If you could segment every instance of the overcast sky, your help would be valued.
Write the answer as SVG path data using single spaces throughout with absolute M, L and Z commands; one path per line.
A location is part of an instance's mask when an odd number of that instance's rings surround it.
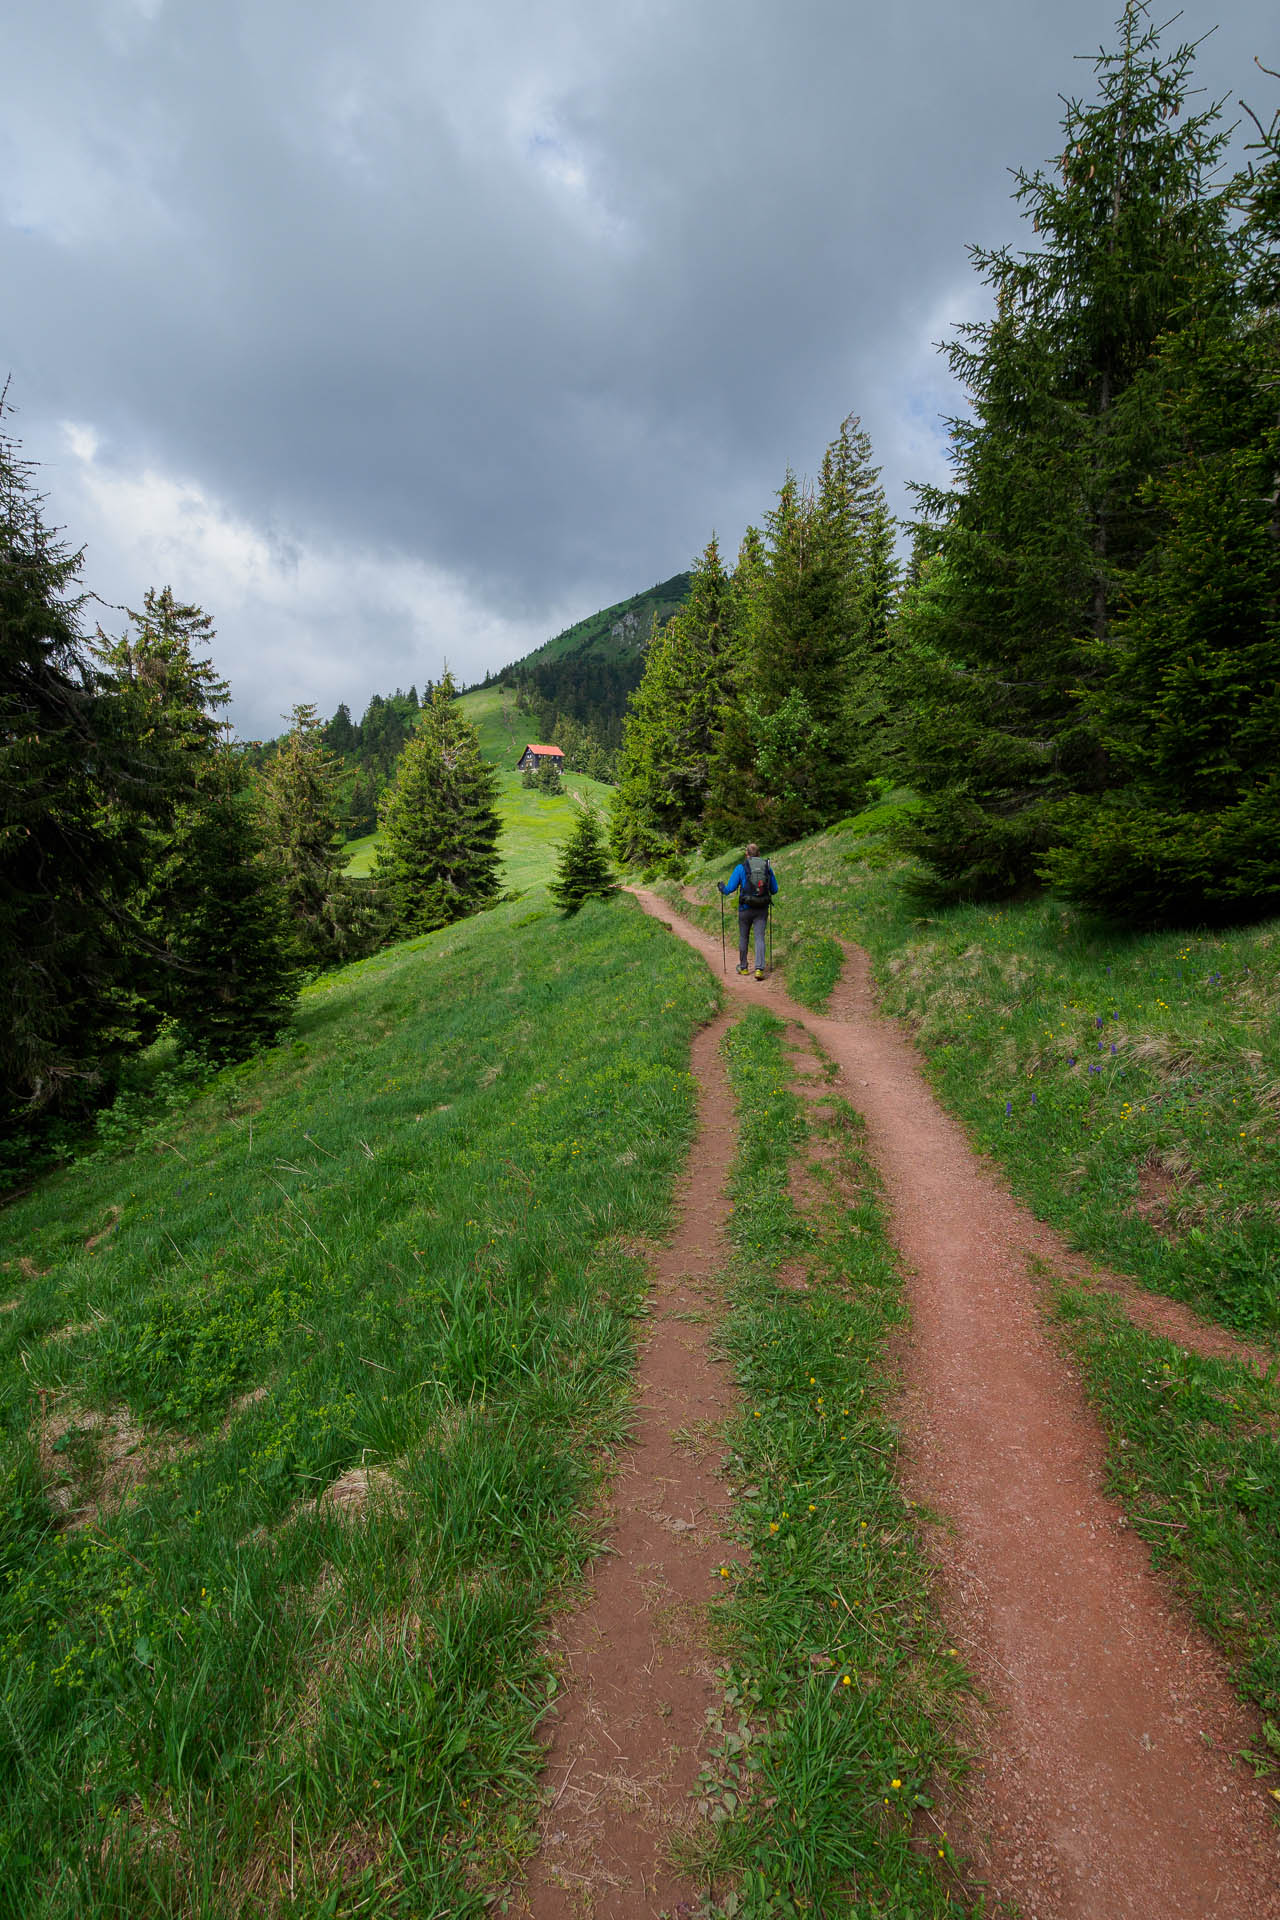
M 1072 59 L 1113 40 L 1112 0 L 503 0 L 39 0 L 0 25 L 0 373 L 11 372 L 9 429 L 39 463 L 50 516 L 86 554 L 85 582 L 106 600 L 137 605 L 146 586 L 169 584 L 213 613 L 241 732 L 271 734 L 296 699 L 331 709 L 436 674 L 445 656 L 464 680 L 506 663 L 572 620 L 686 567 L 714 527 L 730 549 L 766 508 L 787 466 L 812 473 L 844 413 L 864 416 L 896 510 L 907 511 L 906 483 L 944 472 L 939 414 L 955 403 L 933 342 L 982 306 L 965 247 L 1016 236 L 1008 170 L 1055 154 L 1062 93 L 1089 89 L 1090 70 Z M 1271 111 L 1276 89 L 1251 64 L 1280 65 L 1276 0 L 1187 0 L 1178 36 L 1218 28 L 1199 59 L 1204 86 Z

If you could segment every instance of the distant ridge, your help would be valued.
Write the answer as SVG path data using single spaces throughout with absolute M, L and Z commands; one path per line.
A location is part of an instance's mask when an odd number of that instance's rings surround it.
M 493 676 L 501 680 L 541 664 L 561 661 L 572 655 L 582 659 L 594 654 L 613 659 L 640 658 L 650 636 L 654 615 L 663 625 L 688 597 L 692 576 L 687 570 L 625 600 L 587 616 Z
M 662 627 L 688 598 L 692 575 L 683 571 L 634 596 L 592 614 L 542 644 L 527 655 L 485 679 L 482 686 L 505 685 L 516 688 L 544 727 L 550 727 L 556 715 L 568 715 L 590 729 L 600 742 L 616 749 L 628 698 L 642 678 L 645 652 L 655 621 Z

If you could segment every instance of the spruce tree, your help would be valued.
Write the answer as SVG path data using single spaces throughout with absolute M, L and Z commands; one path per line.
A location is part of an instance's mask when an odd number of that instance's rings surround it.
M 848 737 L 850 758 L 862 782 L 883 774 L 894 759 L 898 732 L 891 629 L 901 597 L 902 579 L 896 552 L 895 525 L 882 493 L 867 518 L 860 544 L 850 696 Z
M 312 704 L 298 704 L 292 709 L 290 730 L 260 777 L 259 795 L 266 855 L 277 875 L 287 901 L 299 959 L 313 963 L 331 963 L 344 956 L 355 940 L 344 889 L 344 857 L 339 815 L 340 764 L 324 745 L 324 729 Z
M 218 1065 L 241 1060 L 278 1037 L 297 995 L 297 973 L 291 949 L 289 901 L 264 857 L 261 831 L 242 763 L 232 747 L 220 744 L 201 763 L 191 795 L 180 803 L 143 897 L 144 917 L 165 942 L 165 1006 L 182 1049 Z
M 344 702 L 339 704 L 332 718 L 323 729 L 324 742 L 331 752 L 343 757 L 354 751 L 358 744 L 358 730 L 353 724 L 348 706 Z
M 1184 115 L 1194 49 L 1184 45 L 1165 58 L 1142 0 L 1129 0 L 1119 25 L 1120 50 L 1099 55 L 1097 102 L 1067 104 L 1059 177 L 1019 174 L 1016 194 L 1039 239 L 1030 252 L 974 250 L 974 262 L 995 293 L 995 317 L 961 329 L 948 358 L 971 396 L 972 415 L 953 421 L 955 490 L 920 490 L 936 534 L 934 567 L 909 600 L 899 627 L 899 704 L 910 716 L 903 742 L 909 775 L 926 798 L 913 835 L 939 889 L 950 894 L 998 893 L 1032 882 L 1060 832 L 1064 806 L 1107 790 L 1113 771 L 1090 704 L 1090 688 L 1106 678 L 1116 619 L 1153 550 L 1158 531 L 1144 497 L 1149 476 L 1170 459 L 1173 424 L 1154 400 L 1164 345 L 1214 296 L 1229 225 L 1228 194 L 1208 184 L 1224 140 L 1216 107 Z
M 799 837 L 847 812 L 861 790 L 848 735 L 857 610 L 858 532 L 851 504 L 845 493 L 848 471 L 829 454 L 817 495 L 789 473 L 766 520 L 766 555 L 753 653 L 748 663 L 743 702 L 756 745 L 757 769 L 770 802 L 761 828 L 775 844 Z
M 550 897 L 566 916 L 576 913 L 586 900 L 593 897 L 607 898 L 618 892 L 618 884 L 611 869 L 599 819 L 594 808 L 587 804 L 582 806 L 569 836 L 561 848 L 554 879 L 549 884 Z
M 722 699 L 730 646 L 731 590 L 714 534 L 693 570 L 688 600 L 650 640 L 642 684 L 632 696 L 625 727 L 609 838 L 618 858 L 625 863 L 651 861 L 693 846 L 700 838 L 707 810 L 719 704 Z
M 1044 870 L 1064 891 L 1085 904 L 1143 923 L 1214 920 L 1280 910 L 1280 427 L 1276 396 L 1280 357 L 1280 312 L 1275 281 L 1280 233 L 1280 116 L 1262 136 L 1263 162 L 1238 183 L 1244 209 L 1235 273 L 1222 272 L 1215 302 L 1201 298 L 1197 310 L 1163 345 L 1149 386 L 1157 394 L 1173 455 L 1143 488 L 1142 501 L 1158 531 L 1150 561 L 1133 583 L 1130 604 L 1119 618 L 1082 701 L 1107 757 L 1111 781 L 1100 803 L 1064 808 Z
M 382 832 L 374 880 L 387 897 L 391 923 L 399 936 L 428 932 L 490 905 L 500 894 L 498 842 L 500 822 L 496 809 L 497 773 L 481 756 L 477 732 L 458 710 L 453 679 L 447 670 L 422 710 L 419 729 L 406 745 L 381 807 Z
M 127 728 L 90 660 L 80 624 L 80 554 L 67 548 L 45 523 L 30 464 L 0 428 L 0 984 L 6 1011 L 0 1026 L 0 1144 L 54 1117 L 83 1115 L 108 1094 L 118 1061 L 137 1041 L 137 1005 L 130 978 L 131 936 L 127 903 L 142 870 L 143 845 L 134 823 L 151 798 L 146 771 L 131 757 Z M 128 808 L 128 830 L 112 813 Z
M 190 991 L 189 960 L 176 957 L 192 951 L 185 932 L 176 922 L 188 903 L 185 891 L 171 897 L 161 879 L 176 835 L 210 789 L 206 774 L 219 753 L 220 711 L 229 701 L 229 687 L 202 652 L 216 637 L 212 617 L 197 605 L 180 601 L 169 586 L 147 590 L 141 612 L 128 610 L 129 628 L 115 639 L 98 630 L 96 649 L 120 728 L 129 741 L 135 764 L 144 769 L 149 800 L 141 814 L 130 796 L 120 798 L 107 810 L 117 834 L 137 833 L 143 849 L 142 875 L 129 901 L 134 936 L 133 979 L 139 1002 L 139 1040 L 149 1041 Z
M 759 529 L 749 525 L 744 533 L 731 579 L 723 670 L 716 709 L 704 841 L 710 846 L 723 847 L 739 842 L 769 838 L 765 828 L 770 805 L 756 766 L 757 742 L 753 722 L 745 704 L 751 693 L 751 665 L 756 653 L 765 564 L 764 541 Z

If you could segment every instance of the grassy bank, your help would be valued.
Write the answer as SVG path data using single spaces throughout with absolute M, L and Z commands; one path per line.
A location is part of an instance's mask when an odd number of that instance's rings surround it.
M 776 951 L 796 996 L 820 1008 L 835 976 L 836 941 L 852 938 L 870 949 L 885 1009 L 912 1022 L 934 1087 L 981 1148 L 1003 1164 L 1016 1192 L 1083 1250 L 1251 1335 L 1280 1339 L 1280 926 L 1217 933 L 1134 935 L 1100 927 L 1053 900 L 1003 907 L 959 908 L 922 917 L 912 909 L 886 835 L 899 806 L 889 801 L 826 834 L 780 851 Z M 701 902 L 691 907 L 675 888 L 664 889 L 672 903 L 717 930 L 721 913 L 713 882 L 728 871 L 724 861 L 695 869 L 689 879 Z
M 686 1047 L 714 992 L 697 962 L 625 902 L 591 906 L 568 924 L 525 900 L 326 978 L 304 996 L 292 1043 L 222 1076 L 180 1116 L 140 1137 L 131 1151 L 82 1163 L 0 1214 L 0 1689 L 0 1911 L 15 1918 L 478 1914 L 524 1844 L 534 1794 L 535 1728 L 551 1682 L 539 1647 L 549 1597 L 583 1561 L 597 1461 L 623 1428 L 642 1275 L 627 1238 L 661 1229 L 692 1121 Z
M 745 1916 L 857 1913 L 913 1920 L 972 1911 L 958 1896 L 949 1848 L 933 1803 L 959 1763 L 947 1733 L 964 1679 L 934 1616 L 913 1517 L 894 1478 L 893 1379 L 884 1348 L 905 1317 L 902 1287 L 885 1231 L 856 1116 L 840 1101 L 812 1125 L 823 1157 L 810 1165 L 809 1115 L 792 1092 L 782 1024 L 755 1009 L 730 1033 L 727 1045 L 742 1139 L 733 1181 L 733 1272 L 724 1338 L 743 1392 L 743 1411 L 731 1434 L 731 1466 L 740 1491 L 734 1508 L 751 1561 L 734 1579 L 719 1620 L 729 1666 L 717 1755 L 705 1774 L 703 1803 L 716 1835 L 702 1859 L 717 1913 Z M 793 1157 L 808 1170 L 809 1200 L 797 1208 L 788 1180 Z
M 1123 1501 L 1135 1528 L 1151 1546 L 1154 1562 L 1172 1577 L 1205 1627 L 1228 1655 L 1240 1692 L 1262 1710 L 1265 1724 L 1252 1761 L 1280 1801 L 1280 1444 L 1280 1388 L 1241 1365 L 1201 1357 L 1132 1326 L 1114 1300 L 1074 1286 L 1056 1287 L 1056 1311 L 1067 1347 L 1079 1365 L 1108 1435 L 1108 1488 Z

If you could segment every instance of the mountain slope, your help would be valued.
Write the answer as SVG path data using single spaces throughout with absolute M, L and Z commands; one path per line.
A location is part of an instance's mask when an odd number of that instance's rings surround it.
M 683 573 L 577 623 L 485 682 L 514 686 L 537 718 L 544 733 L 550 732 L 558 715 L 568 716 L 588 728 L 603 747 L 615 748 L 620 744 L 622 720 L 630 693 L 640 684 L 647 645 L 655 620 L 663 626 L 688 597 L 691 575 Z
M 692 575 L 683 571 L 645 591 L 595 613 L 569 627 L 502 671 L 497 678 L 520 677 L 525 671 L 571 659 L 599 658 L 617 662 L 642 656 L 655 615 L 663 625 L 687 598 Z

